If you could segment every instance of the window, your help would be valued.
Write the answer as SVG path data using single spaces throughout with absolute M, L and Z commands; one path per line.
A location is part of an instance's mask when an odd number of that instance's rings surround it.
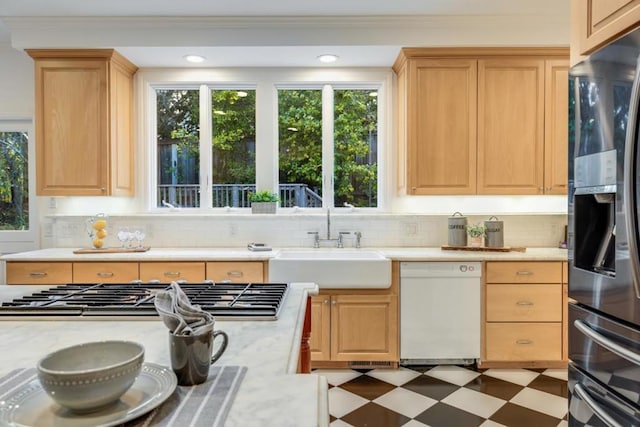
M 279 194 L 282 208 L 331 208 L 335 207 L 382 208 L 380 183 L 389 182 L 380 175 L 389 173 L 379 159 L 385 155 L 385 145 L 378 136 L 390 132 L 386 126 L 390 101 L 387 94 L 394 77 L 389 70 L 345 70 L 265 69 L 144 70 L 140 74 L 147 120 L 143 135 L 150 143 L 144 147 L 140 160 L 151 173 L 146 178 L 146 196 L 150 210 L 166 210 L 174 208 L 203 211 L 226 208 L 228 212 L 250 207 L 250 194 L 257 191 L 272 191 Z
M 29 161 L 32 151 L 29 136 L 31 129 L 31 122 L 26 120 L 0 120 L 0 242 L 0 252 L 10 252 L 29 249 L 36 244 L 34 202 L 30 200 L 30 194 L 33 194 L 33 173 L 30 169 Z
M 326 84 L 323 89 L 282 89 L 278 91 L 279 121 L 279 179 L 282 207 L 316 207 L 339 207 L 344 206 L 377 207 L 377 121 L 378 114 L 376 89 L 340 89 Z
M 197 208 L 202 206 L 219 207 L 249 207 L 248 199 L 250 191 L 255 191 L 255 90 L 237 89 L 211 89 L 205 86 L 197 89 L 156 89 L 157 169 L 157 193 L 156 206 Z M 201 170 L 210 170 L 201 183 Z M 201 113 L 201 105 L 208 106 Z M 210 126 L 199 125 L 209 122 Z

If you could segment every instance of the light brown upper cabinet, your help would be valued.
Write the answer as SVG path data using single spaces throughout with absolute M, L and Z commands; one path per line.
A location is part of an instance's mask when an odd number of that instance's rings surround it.
M 398 76 L 398 173 L 398 192 L 414 195 L 445 194 L 567 194 L 567 108 L 568 48 L 408 48 L 403 50 L 393 67 Z
M 616 39 L 640 24 L 640 0 L 572 0 L 571 6 L 572 58 L 576 58 L 580 55 L 588 54 Z
M 473 194 L 476 190 L 476 131 L 477 61 L 469 59 L 416 59 L 409 61 L 400 71 L 398 77 L 404 94 L 412 94 L 402 98 L 402 105 L 400 109 L 403 113 L 400 124 L 401 132 L 405 133 L 406 154 L 407 193 L 413 195 L 436 194 Z M 398 169 L 404 173 L 405 169 L 402 164 Z
M 80 195 L 96 196 L 105 195 L 129 196 L 134 194 L 132 126 L 133 116 L 133 76 L 137 68 L 113 49 L 77 50 L 73 49 L 47 50 L 26 50 L 35 61 L 36 131 L 36 194 L 45 196 Z

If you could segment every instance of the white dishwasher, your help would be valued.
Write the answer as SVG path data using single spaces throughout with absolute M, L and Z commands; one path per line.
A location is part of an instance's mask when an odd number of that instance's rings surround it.
M 400 363 L 408 365 L 455 364 L 472 364 L 480 358 L 481 304 L 481 262 L 401 262 L 400 271 Z

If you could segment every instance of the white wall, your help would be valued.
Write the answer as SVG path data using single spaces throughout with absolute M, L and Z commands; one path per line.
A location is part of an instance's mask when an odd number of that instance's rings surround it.
M 32 117 L 34 112 L 34 68 L 32 59 L 26 53 L 14 49 L 10 46 L 0 44 L 0 118 Z

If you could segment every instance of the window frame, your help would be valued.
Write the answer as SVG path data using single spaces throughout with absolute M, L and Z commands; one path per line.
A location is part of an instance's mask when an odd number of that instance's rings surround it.
M 0 253 L 13 253 L 37 249 L 39 245 L 38 203 L 36 197 L 35 182 L 36 178 L 35 149 L 35 135 L 33 123 L 33 119 L 28 117 L 0 117 L 0 131 L 6 132 L 23 131 L 28 133 L 27 153 L 28 155 L 27 163 L 28 173 L 29 221 L 29 230 L 0 230 Z
M 237 208 L 211 207 L 211 196 L 201 197 L 200 208 L 169 209 L 157 207 L 156 195 L 157 191 L 156 117 L 155 89 L 193 89 L 197 87 L 209 90 L 247 89 L 256 90 L 256 191 L 269 190 L 278 187 L 279 160 L 278 147 L 278 89 L 322 89 L 324 85 L 330 85 L 335 89 L 375 89 L 378 93 L 378 137 L 377 176 L 378 198 L 376 207 L 356 207 L 359 211 L 382 212 L 387 208 L 387 200 L 391 198 L 392 179 L 388 165 L 393 164 L 390 147 L 391 140 L 392 104 L 391 90 L 394 78 L 391 70 L 386 68 L 358 69 L 270 68 L 227 68 L 223 69 L 157 69 L 140 70 L 136 75 L 136 85 L 141 88 L 137 96 L 144 125 L 140 128 L 139 139 L 144 142 L 140 147 L 139 159 L 145 159 L 141 169 L 139 188 L 145 189 L 142 199 L 149 213 L 188 213 L 193 214 L 216 213 L 249 213 L 251 208 Z M 203 145 L 210 141 L 211 129 L 209 118 L 203 119 L 203 115 L 210 110 L 210 96 L 201 96 L 200 139 L 201 158 L 200 185 L 211 180 L 209 169 L 210 163 L 203 165 L 202 161 Z M 333 187 L 330 196 L 323 193 L 323 208 L 278 208 L 283 213 L 301 211 L 316 212 L 329 206 L 337 211 L 351 212 L 354 208 L 338 206 L 333 207 Z M 327 158 L 333 163 L 333 156 L 327 157 L 323 152 L 323 165 Z M 329 136 L 333 142 L 333 129 Z M 323 131 L 323 140 L 328 135 Z

